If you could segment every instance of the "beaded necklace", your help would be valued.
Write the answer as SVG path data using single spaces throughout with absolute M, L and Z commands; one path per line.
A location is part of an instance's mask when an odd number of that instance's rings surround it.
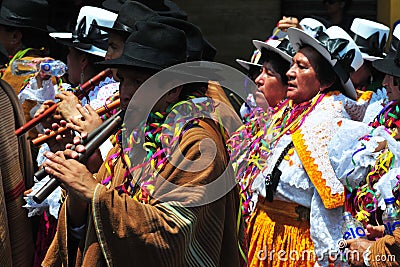
M 120 148 L 122 139 L 125 138 L 127 146 L 124 150 L 120 149 L 118 153 L 111 155 L 105 163 L 109 176 L 101 182 L 106 186 L 113 180 L 116 162 L 120 157 L 126 170 L 122 183 L 115 188 L 119 194 L 126 194 L 138 201 L 144 203 L 149 203 L 151 196 L 155 189 L 155 183 L 158 175 L 166 165 L 171 157 L 175 147 L 179 144 L 179 141 L 185 132 L 199 123 L 200 119 L 210 118 L 210 113 L 214 112 L 214 104 L 212 99 L 206 98 L 196 98 L 198 94 L 189 97 L 189 100 L 170 105 L 165 112 L 156 112 L 149 115 L 147 121 L 142 121 L 137 128 L 128 133 L 125 127 L 118 135 L 118 141 Z M 132 157 L 138 154 L 139 150 L 145 153 L 145 158 L 141 164 L 135 165 L 136 160 L 132 161 Z M 181 114 L 190 114 L 190 120 Z

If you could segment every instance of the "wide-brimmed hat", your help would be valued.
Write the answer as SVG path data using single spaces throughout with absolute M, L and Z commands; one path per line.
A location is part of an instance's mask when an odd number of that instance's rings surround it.
M 107 41 L 108 39 L 108 34 L 93 25 L 98 25 L 108 27 L 112 27 L 117 17 L 117 14 L 101 8 L 89 6 L 85 6 L 81 8 L 77 19 L 77 23 L 75 29 L 72 33 L 58 32 L 50 33 L 50 36 L 54 38 L 61 43 L 68 46 L 74 47 L 82 51 L 102 57 L 105 57 L 106 52 L 108 45 Z
M 135 0 L 145 5 L 160 15 L 165 16 L 172 17 L 180 19 L 187 20 L 187 14 L 182 10 L 173 2 L 169 0 Z M 118 13 L 121 9 L 124 3 L 132 0 L 107 0 L 102 3 L 103 7 L 113 12 Z
M 136 25 L 137 31 L 133 32 L 128 38 L 125 43 L 124 50 L 120 58 L 100 62 L 97 63 L 111 67 L 136 68 L 144 68 L 158 71 L 177 64 L 185 62 L 187 57 L 186 50 L 186 38 L 184 32 L 174 27 L 165 24 L 149 21 L 145 22 L 137 22 Z
M 350 79 L 350 74 L 360 68 L 363 63 L 362 55 L 358 47 L 352 38 L 341 28 L 337 26 L 332 26 L 314 38 L 303 31 L 295 28 L 289 28 L 288 31 L 289 39 L 296 52 L 305 45 L 308 45 L 312 47 L 328 61 L 337 75 L 344 89 L 344 94 L 352 99 L 356 99 L 357 97 L 356 91 Z
M 257 49 L 255 49 L 250 58 L 250 61 L 246 61 L 241 59 L 236 59 L 236 62 L 240 65 L 247 70 L 250 70 L 251 67 L 262 67 L 262 62 L 263 64 L 261 57 L 261 51 Z
M 399 43 L 400 37 L 400 24 L 397 24 L 393 31 L 392 39 L 389 52 L 385 59 L 379 59 L 373 62 L 373 67 L 380 71 L 380 72 L 397 77 L 400 77 L 400 41 Z
M 46 32 L 53 30 L 48 25 L 48 2 L 45 0 L 3 0 L 1 4 L 0 17 L 0 25 L 22 28 L 29 28 L 38 30 Z
M 393 31 L 390 45 L 389 47 L 388 56 L 393 58 L 396 53 L 399 46 L 400 40 L 400 23 L 396 22 L 395 23 L 392 28 L 393 28 Z
M 97 24 L 93 26 L 98 28 L 106 32 L 112 32 L 117 33 L 121 35 L 130 35 L 135 29 L 135 25 L 137 21 L 146 21 L 159 16 L 156 12 L 145 5 L 136 1 L 126 1 L 122 5 L 118 13 L 118 15 L 112 27 L 103 26 Z
M 326 29 L 326 28 L 319 20 L 312 18 L 306 17 L 308 18 L 303 18 L 299 23 L 302 27 L 304 31 L 308 34 L 313 37 L 317 36 L 318 34 L 325 31 Z
M 354 40 L 362 53 L 363 59 L 367 60 L 372 61 L 385 57 L 384 51 L 386 43 L 388 39 L 390 28 L 383 24 L 376 22 L 364 19 L 359 18 L 355 18 L 351 26 L 350 30 Z
M 262 52 L 263 49 L 270 51 L 277 54 L 285 60 L 292 63 L 292 59 L 295 53 L 295 52 L 288 38 L 284 38 L 279 40 L 270 39 L 264 42 L 262 41 L 257 40 L 253 40 L 253 43 L 256 48 Z
M 189 22 L 182 20 L 170 17 L 159 16 L 153 19 L 153 21 L 171 26 L 178 29 L 183 31 L 186 37 L 187 53 L 187 61 L 198 61 L 202 60 L 202 56 L 205 45 L 204 44 L 204 39 L 201 30 L 195 25 Z

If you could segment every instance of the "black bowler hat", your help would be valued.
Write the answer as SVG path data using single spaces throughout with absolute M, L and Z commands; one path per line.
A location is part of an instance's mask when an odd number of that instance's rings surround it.
M 124 50 L 120 58 L 100 62 L 98 63 L 109 67 L 136 68 L 145 68 L 159 71 L 169 67 L 186 61 L 186 38 L 183 31 L 167 25 L 155 22 L 147 21 L 149 22 L 137 22 L 136 25 L 137 31 L 133 32 L 128 38 L 125 43 Z
M 400 24 L 397 24 L 393 31 L 392 38 L 392 39 L 389 52 L 386 58 L 377 60 L 372 63 L 374 68 L 386 74 L 391 75 L 396 77 L 400 77 Z
M 45 0 L 3 0 L 1 5 L 0 16 L 0 25 L 2 25 L 20 28 L 30 28 L 46 32 L 52 29 L 48 26 L 48 2 Z
M 202 55 L 204 47 L 204 42 L 202 34 L 199 28 L 193 24 L 189 22 L 182 20 L 173 18 L 171 17 L 159 16 L 153 19 L 155 20 L 153 21 L 168 25 L 183 31 L 185 33 L 187 46 L 187 61 L 199 61 L 202 59 Z
M 118 14 L 118 16 L 114 23 L 112 27 L 108 27 L 99 25 L 92 25 L 106 32 L 112 32 L 128 36 L 135 30 L 135 25 L 137 21 L 146 21 L 159 16 L 157 13 L 148 7 L 136 1 L 126 1 L 122 5 Z
M 180 19 L 187 20 L 187 14 L 182 10 L 173 2 L 169 0 L 136 0 L 139 2 L 145 5 L 153 10 L 160 15 L 165 16 L 172 17 Z M 105 0 L 102 4 L 104 8 L 108 9 L 114 12 L 120 12 L 122 5 L 126 2 L 131 0 Z

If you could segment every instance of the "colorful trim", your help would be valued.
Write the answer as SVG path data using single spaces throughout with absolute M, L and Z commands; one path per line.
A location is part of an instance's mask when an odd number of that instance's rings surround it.
M 303 135 L 300 130 L 295 131 L 297 132 L 292 133 L 292 139 L 296 149 L 298 155 L 307 173 L 318 192 L 324 204 L 325 208 L 331 209 L 343 206 L 345 199 L 344 193 L 331 194 L 331 188 L 326 185 L 326 180 L 323 175 L 318 169 L 318 165 L 315 163 L 310 151 L 308 151 L 307 146 L 304 141 Z

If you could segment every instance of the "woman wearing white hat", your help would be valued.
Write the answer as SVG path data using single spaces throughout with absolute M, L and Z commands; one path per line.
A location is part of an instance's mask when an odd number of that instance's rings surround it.
M 290 41 L 297 52 L 293 58 L 293 64 L 287 73 L 289 85 L 287 95 L 289 103 L 273 116 L 270 128 L 273 134 L 270 140 L 272 148 L 267 158 L 264 170 L 252 181 L 251 188 L 258 196 L 257 206 L 249 222 L 248 232 L 250 242 L 249 255 L 249 266 L 313 266 L 316 261 L 324 266 L 328 265 L 329 253 L 337 250 L 337 241 L 341 239 L 340 231 L 341 225 L 341 207 L 344 201 L 344 188 L 337 178 L 329 161 L 327 146 L 335 132 L 340 127 L 342 119 L 364 115 L 359 113 L 349 114 L 352 109 L 344 106 L 352 103 L 349 98 L 356 99 L 356 92 L 349 78 L 350 73 L 358 69 L 362 63 L 361 53 L 350 36 L 337 26 L 333 26 L 323 33 L 314 38 L 302 31 L 294 28 L 289 28 L 288 33 Z

